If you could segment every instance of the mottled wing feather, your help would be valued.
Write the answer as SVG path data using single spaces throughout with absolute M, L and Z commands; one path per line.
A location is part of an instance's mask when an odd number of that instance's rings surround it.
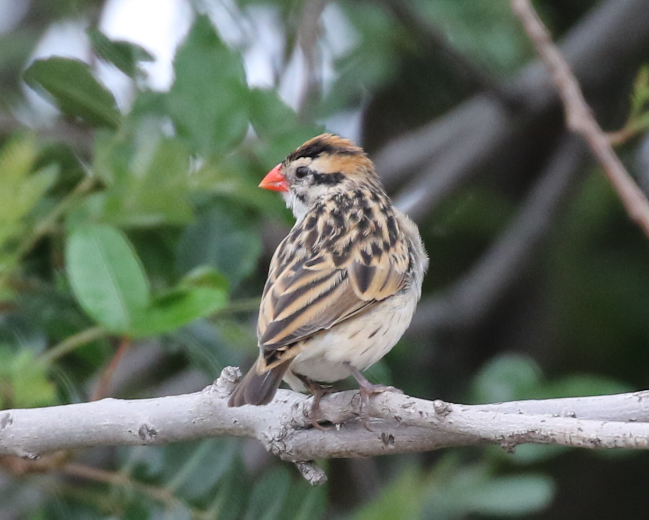
M 401 290 L 406 282 L 409 265 L 409 254 L 406 240 L 395 226 L 393 218 L 385 207 L 370 212 L 364 205 L 351 205 L 344 222 L 353 222 L 347 230 L 331 224 L 326 215 L 335 215 L 341 201 L 333 208 L 325 208 L 316 225 L 306 216 L 301 226 L 295 227 L 278 248 L 271 263 L 272 268 L 263 294 L 258 325 L 259 344 L 271 364 L 297 352 L 290 353 L 293 344 L 322 330 L 330 328 Z M 367 221 L 364 225 L 357 225 L 364 217 Z M 355 200 L 365 201 L 365 197 L 359 197 Z M 353 210 L 359 211 L 355 220 Z M 312 231 L 307 233 L 305 226 Z
M 321 330 L 326 329 L 347 318 L 372 303 L 358 298 L 350 283 L 346 268 L 337 268 L 332 261 L 319 262 L 317 266 L 309 268 L 304 265 L 308 259 L 299 259 L 290 269 L 282 269 L 282 273 L 269 285 L 263 295 L 258 330 L 260 346 L 266 350 L 274 350 L 305 338 Z
M 400 240 L 393 251 L 372 256 L 369 262 L 363 257 L 351 263 L 348 269 L 351 283 L 357 296 L 364 300 L 380 301 L 398 292 L 403 286 L 405 280 L 409 262 L 408 249 Z

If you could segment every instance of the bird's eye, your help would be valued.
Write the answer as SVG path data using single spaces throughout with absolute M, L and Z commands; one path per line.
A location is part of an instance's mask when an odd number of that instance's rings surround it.
M 309 169 L 305 166 L 301 166 L 296 169 L 295 173 L 296 177 L 301 179 L 308 175 L 309 171 Z

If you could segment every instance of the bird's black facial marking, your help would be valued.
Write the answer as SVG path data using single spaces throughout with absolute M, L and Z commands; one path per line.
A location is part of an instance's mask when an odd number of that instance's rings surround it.
M 287 156 L 285 163 L 288 163 L 300 158 L 306 158 L 315 159 L 323 154 L 337 155 L 358 155 L 364 153 L 358 149 L 357 149 L 333 145 L 328 138 L 323 138 L 321 139 L 316 139 L 299 148 Z
M 344 180 L 345 176 L 342 172 L 325 173 L 321 173 L 313 172 L 313 183 L 316 185 L 325 185 L 332 186 L 338 184 Z
M 316 140 L 294 151 L 286 159 L 286 163 L 291 162 L 300 158 L 307 158 L 314 159 L 325 153 L 330 154 L 334 152 L 334 147 L 322 140 Z

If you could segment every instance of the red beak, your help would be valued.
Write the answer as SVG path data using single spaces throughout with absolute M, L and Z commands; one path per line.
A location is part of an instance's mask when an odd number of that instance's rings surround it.
M 259 185 L 259 187 L 270 190 L 274 191 L 287 192 L 289 191 L 289 184 L 285 176 L 280 172 L 282 164 L 280 163 L 269 172 L 264 178 Z

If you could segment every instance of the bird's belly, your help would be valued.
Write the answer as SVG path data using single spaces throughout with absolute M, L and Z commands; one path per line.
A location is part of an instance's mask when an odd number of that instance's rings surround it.
M 291 371 L 319 382 L 333 382 L 346 378 L 351 374 L 346 362 L 361 370 L 365 370 L 379 360 L 393 348 L 410 324 L 416 306 L 417 298 L 413 291 L 407 292 L 393 297 L 379 304 L 367 313 L 339 324 L 326 331 L 322 331 L 305 341 L 300 353 L 293 360 L 290 367 Z

